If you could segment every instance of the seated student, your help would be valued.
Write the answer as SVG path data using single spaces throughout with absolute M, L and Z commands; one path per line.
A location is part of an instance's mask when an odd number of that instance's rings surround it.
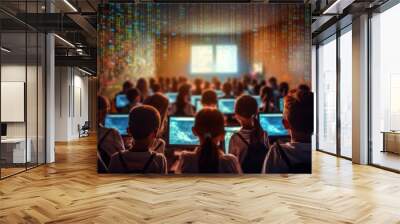
M 238 81 L 235 88 L 234 89 L 234 96 L 237 97 L 242 96 L 240 95 L 244 94 L 245 90 L 244 84 L 240 81 Z
M 162 94 L 160 93 L 156 93 L 144 100 L 144 105 L 147 105 L 152 106 L 157 109 L 160 115 L 161 121 L 160 129 L 158 133 L 158 135 L 152 147 L 151 148 L 152 151 L 162 153 L 164 154 L 165 150 L 165 146 L 166 144 L 164 140 L 160 137 L 163 135 L 166 124 L 167 116 L 167 112 L 169 104 L 168 98 Z
M 284 97 L 288 94 L 289 88 L 289 84 L 286 82 L 281 82 L 279 86 L 280 96 L 280 97 Z
M 141 103 L 150 95 L 149 90 L 148 84 L 146 79 L 144 78 L 140 78 L 137 80 L 136 87 L 140 92 L 141 94 L 140 101 Z
M 134 140 L 134 144 L 132 148 L 113 155 L 110 164 L 110 172 L 125 173 L 150 173 L 167 174 L 167 164 L 165 156 L 163 154 L 154 152 L 150 149 L 156 138 L 159 128 L 161 119 L 157 110 L 151 106 L 144 105 L 142 106 L 138 106 L 132 109 L 129 115 L 129 126 L 128 131 Z
M 234 98 L 233 94 L 232 93 L 232 85 L 231 83 L 227 81 L 227 82 L 224 83 L 222 87 L 222 90 L 224 94 L 222 97 L 219 97 L 225 99 Z
M 278 82 L 276 78 L 275 77 L 271 77 L 268 81 L 268 85 L 272 90 L 272 99 L 275 106 L 275 107 L 279 108 L 279 102 L 280 94 L 278 86 Z
M 119 152 L 125 150 L 123 141 L 121 136 L 117 130 L 109 128 L 105 128 L 104 125 L 105 117 L 109 112 L 110 108 L 110 104 L 107 98 L 103 96 L 98 96 L 98 111 L 97 116 L 98 120 L 98 128 L 97 132 L 98 142 L 98 173 L 108 172 L 110 162 L 111 158 L 114 154 Z
M 212 84 L 214 89 L 216 90 L 220 90 L 221 88 L 221 83 L 218 77 L 213 77 L 212 80 Z
M 122 86 L 122 90 L 115 95 L 114 100 L 114 104 L 116 104 L 116 100 L 118 95 L 124 94 L 126 95 L 129 89 L 133 88 L 133 86 L 134 86 L 132 82 L 128 80 L 129 81 L 125 81 Z M 116 108 L 118 113 L 121 113 L 122 108 Z
M 162 89 L 161 84 L 157 83 L 154 83 L 151 88 L 153 94 L 157 93 L 161 93 L 162 91 Z
M 191 105 L 191 86 L 187 84 L 184 84 L 179 88 L 177 97 L 176 102 L 172 104 L 170 110 L 169 114 L 171 115 L 180 116 L 193 116 L 195 112 L 195 109 L 193 105 Z
M 168 76 L 167 78 L 166 76 L 165 81 L 163 88 L 163 91 L 166 92 L 172 92 L 171 84 L 171 80 Z
M 259 88 L 258 91 L 256 88 L 258 84 L 258 80 L 256 79 L 252 79 L 250 83 L 248 89 L 250 90 L 248 90 L 251 95 L 259 95 Z M 257 90 L 258 92 L 256 92 Z
M 261 112 L 268 113 L 275 113 L 279 112 L 279 107 L 276 106 L 274 102 L 274 97 L 273 90 L 268 86 L 263 86 L 260 91 L 260 95 L 262 102 L 262 106 L 260 110 Z
M 152 78 L 149 78 L 148 82 L 150 89 L 153 89 L 154 84 L 158 83 L 157 82 L 155 78 L 151 77 Z
M 217 109 L 218 99 L 216 92 L 214 90 L 208 89 L 203 92 L 201 96 L 201 103 L 204 109 L 205 108 L 210 108 Z
M 132 88 L 127 91 L 126 95 L 129 102 L 129 104 L 120 110 L 119 113 L 123 113 L 128 114 L 133 107 L 140 105 L 141 93 L 139 89 L 135 88 Z
M 229 145 L 229 152 L 237 157 L 244 173 L 261 173 L 264 160 L 269 148 L 268 134 L 262 130 L 261 126 L 257 118 L 258 110 L 258 105 L 256 100 L 249 95 L 243 95 L 238 98 L 235 104 L 235 117 L 241 126 L 241 128 L 239 132 L 232 135 Z
M 305 84 L 301 84 L 298 86 L 298 90 L 299 89 L 303 91 L 310 92 L 311 90 L 309 86 Z
M 173 77 L 171 81 L 170 92 L 178 92 L 179 87 L 179 83 L 177 78 L 175 77 Z
M 221 112 L 215 109 L 205 108 L 200 111 L 196 114 L 194 127 L 192 129 L 194 134 L 199 137 L 200 142 L 200 146 L 196 148 L 193 152 L 185 151 L 180 155 L 177 167 L 177 173 L 234 173 L 239 174 L 242 172 L 238 161 L 236 157 L 229 154 L 225 154 L 223 149 L 218 145 L 223 141 L 225 132 L 224 127 L 224 118 Z
M 266 82 L 263 78 L 254 88 L 254 94 L 256 95 L 260 95 L 260 92 L 263 86 L 264 87 L 266 84 Z
M 196 80 L 195 78 L 193 82 L 194 86 L 193 95 L 201 95 L 201 94 L 203 91 L 202 87 L 203 85 L 203 80 L 198 78 L 196 78 Z
M 211 87 L 211 83 L 209 81 L 205 81 L 204 84 L 203 89 L 210 89 Z
M 284 144 L 277 143 L 272 146 L 265 160 L 263 168 L 263 173 L 311 173 L 311 138 L 313 131 L 313 95 L 310 91 L 306 91 L 299 89 L 295 89 L 290 91 L 284 99 L 283 123 L 286 129 L 288 130 L 291 137 L 291 142 Z

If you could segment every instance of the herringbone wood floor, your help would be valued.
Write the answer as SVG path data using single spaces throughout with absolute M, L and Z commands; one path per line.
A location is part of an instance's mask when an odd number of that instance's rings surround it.
M 173 223 L 382 223 L 400 223 L 400 175 L 381 170 L 373 167 L 353 165 L 348 161 L 317 152 L 313 154 L 313 174 L 282 176 L 278 175 L 229 177 L 151 177 L 120 175 L 97 175 L 95 167 L 95 138 L 86 139 L 66 144 L 57 144 L 57 163 L 40 167 L 10 178 L 0 181 L 0 223 Z

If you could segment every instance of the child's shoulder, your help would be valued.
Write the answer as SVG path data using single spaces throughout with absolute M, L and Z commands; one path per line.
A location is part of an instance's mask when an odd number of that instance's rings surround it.
M 220 157 L 220 161 L 221 160 L 225 162 L 229 162 L 229 163 L 238 161 L 237 157 L 235 155 L 231 154 L 224 154 L 224 155 Z

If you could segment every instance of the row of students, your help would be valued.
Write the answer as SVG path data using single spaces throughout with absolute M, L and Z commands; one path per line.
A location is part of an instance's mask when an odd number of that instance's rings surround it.
M 222 85 L 219 79 L 214 77 L 211 82 L 209 82 L 199 78 L 193 79 L 192 85 L 188 79 L 182 77 L 176 78 L 164 78 L 160 77 L 157 81 L 155 78 L 150 78 L 148 85 L 146 79 L 140 78 L 135 85 L 129 80 L 123 83 L 122 91 L 117 93 L 116 97 L 121 94 L 126 94 L 130 103 L 124 108 L 116 108 L 116 111 L 120 113 L 125 113 L 135 106 L 143 102 L 149 96 L 155 93 L 178 92 L 178 99 L 177 101 L 171 110 L 171 114 L 177 114 L 194 115 L 194 105 L 190 106 L 190 95 L 202 95 L 203 92 L 210 89 L 222 91 L 224 95 L 219 98 L 235 98 L 246 93 L 250 95 L 259 95 L 263 103 L 263 107 L 261 108 L 261 112 L 280 112 L 280 99 L 287 95 L 289 88 L 288 82 L 282 82 L 278 85 L 277 79 L 275 77 L 271 77 L 268 81 L 262 80 L 261 81 L 246 74 L 241 80 L 234 78 L 228 78 Z
M 289 143 L 281 144 L 279 142 L 271 146 L 268 141 L 268 133 L 263 131 L 257 118 L 258 110 L 257 102 L 251 96 L 243 95 L 238 98 L 235 105 L 235 114 L 241 126 L 240 131 L 232 136 L 229 150 L 229 154 L 225 154 L 221 146 L 224 138 L 224 118 L 221 112 L 211 105 L 204 108 L 196 114 L 193 132 L 200 140 L 200 146 L 190 152 L 183 152 L 179 158 L 176 173 L 262 173 L 311 173 L 311 137 L 313 130 L 313 95 L 307 88 L 298 88 L 289 92 L 285 99 L 285 106 L 283 116 L 284 127 L 289 130 L 291 139 Z M 100 171 L 119 172 L 154 173 L 167 174 L 167 161 L 164 154 L 165 144 L 160 135 L 164 126 L 167 112 L 168 99 L 159 93 L 146 99 L 143 105 L 134 107 L 129 114 L 129 133 L 134 140 L 133 146 L 125 148 L 121 138 L 116 130 L 103 128 L 104 116 L 110 108 L 105 97 L 99 97 L 99 124 L 99 156 Z

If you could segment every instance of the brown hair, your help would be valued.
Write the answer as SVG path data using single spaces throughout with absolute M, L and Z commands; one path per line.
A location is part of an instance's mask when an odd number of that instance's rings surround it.
M 131 133 L 133 138 L 137 140 L 141 140 L 146 138 L 152 133 L 158 130 L 160 126 L 160 122 L 161 120 L 159 112 L 154 108 L 154 107 L 146 105 L 142 105 L 144 106 L 139 106 L 135 107 L 130 111 L 129 118 L 129 129 Z
M 231 95 L 232 93 L 232 84 L 229 82 L 225 82 L 222 87 L 222 91 L 223 91 L 225 95 Z
M 98 125 L 103 124 L 105 117 L 108 112 L 108 110 L 110 106 L 109 100 L 104 96 L 99 95 L 98 97 L 97 95 L 97 108 L 98 106 L 97 114 L 98 118 L 97 116 Z
M 201 103 L 204 105 L 216 105 L 218 102 L 218 97 L 215 91 L 210 89 L 208 89 L 202 93 L 201 99 Z
M 144 102 L 145 105 L 149 105 L 152 106 L 158 110 L 161 118 L 161 122 L 164 122 L 164 120 L 166 117 L 167 112 L 169 104 L 168 98 L 164 95 L 160 93 L 156 93 L 151 96 L 147 98 Z
M 250 135 L 250 142 L 253 143 L 258 142 L 262 139 L 263 135 L 263 131 L 259 121 L 257 117 L 258 111 L 258 104 L 256 100 L 256 99 L 249 95 L 242 95 L 236 100 L 235 107 L 235 114 L 236 114 L 248 119 L 252 119 L 254 126 Z
M 140 90 L 137 88 L 131 88 L 127 91 L 126 95 L 128 99 L 131 102 L 129 103 L 133 103 L 139 96 L 139 102 L 140 100 L 141 93 Z
M 290 91 L 284 99 L 284 110 L 283 114 L 285 119 L 287 120 L 294 131 L 300 132 L 311 135 L 313 132 L 314 111 L 313 108 L 313 93 L 305 89 L 296 88 Z
M 184 109 L 187 103 L 184 98 L 190 96 L 191 92 L 191 86 L 187 84 L 184 84 L 179 88 L 178 93 L 176 103 L 177 110 L 175 115 L 185 115 Z
M 224 133 L 224 117 L 222 113 L 215 109 L 205 108 L 200 111 L 196 114 L 194 127 L 197 133 L 201 137 L 205 139 L 205 141 L 200 147 L 200 151 L 198 164 L 200 173 L 217 173 L 219 168 L 219 155 L 220 157 L 219 147 L 211 140 L 214 138 Z

